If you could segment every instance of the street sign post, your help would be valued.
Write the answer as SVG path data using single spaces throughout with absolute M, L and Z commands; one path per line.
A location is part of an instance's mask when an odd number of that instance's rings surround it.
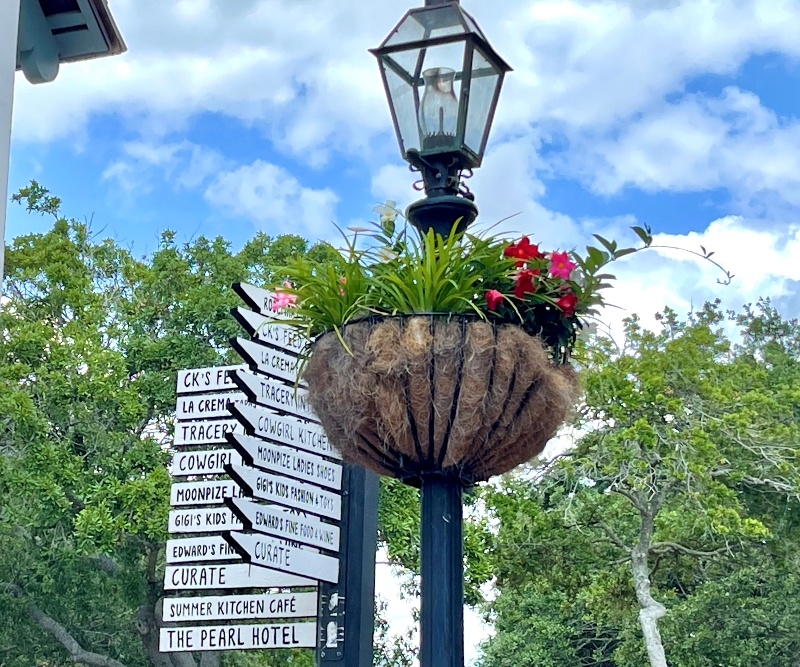
M 178 373 L 174 452 L 170 473 L 175 478 L 170 493 L 169 532 L 174 536 L 167 544 L 164 590 L 179 592 L 232 591 L 224 594 L 165 597 L 161 604 L 160 650 L 169 652 L 278 648 L 317 648 L 317 664 L 346 667 L 372 667 L 374 563 L 377 534 L 377 476 L 341 462 L 341 454 L 333 448 L 308 402 L 307 392 L 297 378 L 299 355 L 307 343 L 289 324 L 291 311 L 273 312 L 273 293 L 248 284 L 236 283 L 235 290 L 253 310 L 236 308 L 231 312 L 251 339 L 235 338 L 230 344 L 244 358 L 245 364 L 184 370 Z M 225 623 L 239 620 L 272 622 L 239 625 Z M 242 589 L 266 591 L 256 595 Z

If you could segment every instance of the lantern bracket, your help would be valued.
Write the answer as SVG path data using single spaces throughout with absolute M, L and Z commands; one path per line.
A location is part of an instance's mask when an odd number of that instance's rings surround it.
M 461 232 L 477 218 L 478 210 L 474 202 L 474 196 L 461 181 L 461 171 L 469 169 L 461 152 L 451 152 L 422 156 L 418 150 L 410 149 L 407 153 L 410 169 L 421 174 L 426 197 L 410 205 L 407 210 L 407 219 L 424 235 L 430 229 L 446 238 L 457 222 L 457 232 Z

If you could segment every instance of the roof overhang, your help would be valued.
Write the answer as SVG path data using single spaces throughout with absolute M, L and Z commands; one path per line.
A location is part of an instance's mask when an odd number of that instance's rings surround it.
M 105 0 L 21 0 L 17 66 L 33 84 L 51 81 L 57 76 L 59 63 L 82 60 L 125 53 L 127 48 Z

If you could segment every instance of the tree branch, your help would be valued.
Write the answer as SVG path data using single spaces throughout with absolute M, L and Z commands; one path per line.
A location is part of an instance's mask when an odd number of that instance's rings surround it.
M 663 554 L 671 551 L 685 555 L 701 558 L 711 558 L 732 551 L 728 546 L 711 551 L 702 551 L 689 548 L 677 543 L 671 542 L 659 542 L 650 545 L 648 552 L 659 554 Z
M 628 555 L 622 562 L 629 559 L 632 549 L 625 544 L 622 540 L 608 525 L 601 521 L 598 521 L 597 524 L 613 544 L 622 550 Z
M 94 667 L 126 667 L 124 664 L 110 657 L 85 650 L 63 626 L 36 607 L 32 602 L 27 605 L 27 613 L 45 630 L 64 646 L 75 663 L 88 665 Z M 17 597 L 23 596 L 23 590 L 17 585 L 2 582 L 0 589 L 4 590 Z

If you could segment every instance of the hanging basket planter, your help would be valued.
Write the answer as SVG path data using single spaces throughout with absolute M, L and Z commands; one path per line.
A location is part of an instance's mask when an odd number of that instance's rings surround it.
M 492 324 L 468 315 L 442 315 L 376 317 L 345 325 L 340 336 L 330 332 L 316 340 L 304 374 L 309 388 L 309 399 L 334 446 L 338 448 L 345 459 L 386 475 L 412 481 L 435 472 L 459 477 L 464 483 L 475 483 L 506 472 L 538 455 L 567 417 L 577 395 L 577 376 L 569 364 L 555 364 L 546 345 L 517 326 Z

